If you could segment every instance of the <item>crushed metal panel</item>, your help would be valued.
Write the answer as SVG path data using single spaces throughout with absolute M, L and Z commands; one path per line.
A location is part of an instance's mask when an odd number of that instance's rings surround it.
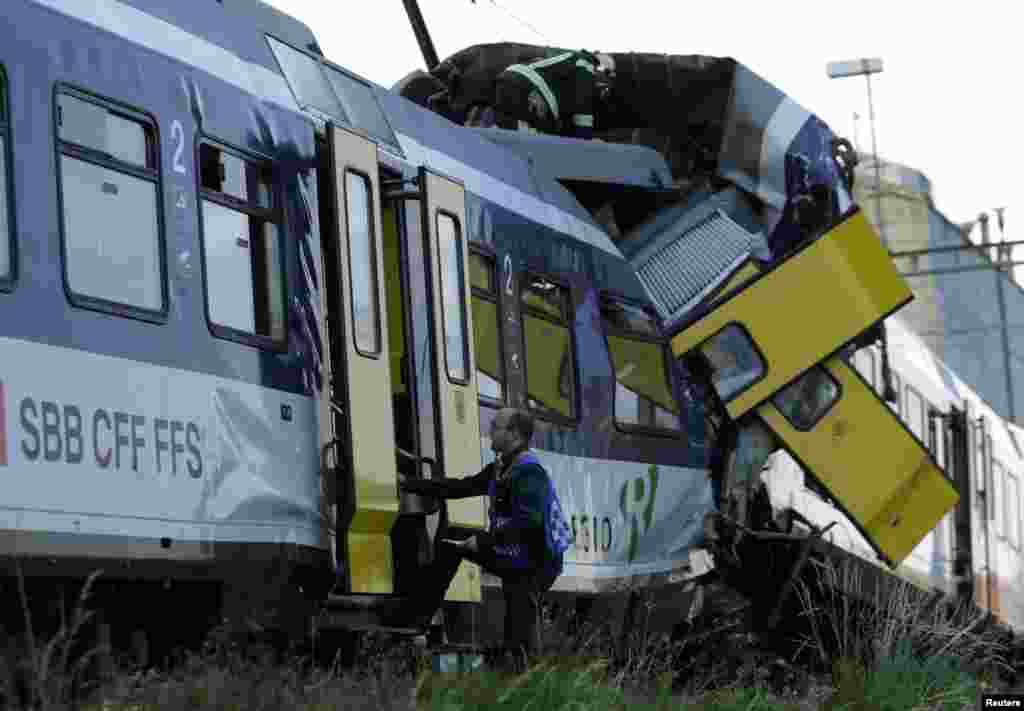
M 712 298 L 716 298 L 725 297 L 760 274 L 763 270 L 755 260 L 747 258 L 728 277 L 722 281 L 721 285 L 716 288 Z
M 838 397 L 809 429 L 802 431 L 778 408 L 778 396 L 760 406 L 757 412 L 809 475 L 820 483 L 890 566 L 897 566 L 959 501 L 959 495 L 954 485 L 934 461 L 928 451 L 892 412 L 860 375 L 836 355 L 821 365 L 838 386 Z
M 695 305 L 720 283 L 722 275 L 730 272 L 754 250 L 753 236 L 719 209 L 714 211 L 666 243 L 661 244 L 638 260 L 633 260 L 639 276 L 663 318 L 667 320 L 676 320 Z
M 829 231 L 771 269 L 725 298 L 722 302 L 671 339 L 673 354 L 679 358 L 703 344 L 731 324 L 737 324 L 746 332 L 767 365 L 755 380 L 722 396 L 730 416 L 735 419 L 767 399 L 806 370 L 821 361 L 868 328 L 914 298 L 912 292 L 896 270 L 887 251 L 859 209 Z
M 565 138 L 538 133 L 489 128 L 473 129 L 495 144 L 505 147 L 525 159 L 541 174 L 557 180 L 574 180 L 652 189 L 672 185 L 672 176 L 667 163 L 659 152 L 650 147 Z

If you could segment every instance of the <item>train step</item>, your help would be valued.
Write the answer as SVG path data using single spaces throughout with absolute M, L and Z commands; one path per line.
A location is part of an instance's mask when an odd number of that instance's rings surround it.
M 317 618 L 317 624 L 322 629 L 345 629 L 355 631 L 375 631 L 401 635 L 423 635 L 430 625 L 420 625 L 411 620 L 403 619 L 403 613 L 416 600 L 410 596 L 379 594 L 348 593 L 350 594 L 332 594 L 327 597 Z

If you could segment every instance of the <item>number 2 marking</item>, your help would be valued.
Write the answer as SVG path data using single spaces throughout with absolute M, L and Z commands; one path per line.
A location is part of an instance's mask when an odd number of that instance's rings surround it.
M 171 134 L 172 142 L 176 142 L 176 146 L 172 162 L 172 168 L 174 172 L 186 175 L 186 169 L 182 159 L 185 146 L 185 132 L 182 124 L 180 120 L 173 120 L 171 127 Z
M 512 271 L 512 261 L 510 255 L 506 254 L 503 261 L 503 268 L 506 273 L 506 279 L 505 292 L 507 296 L 514 296 L 512 278 L 513 278 Z

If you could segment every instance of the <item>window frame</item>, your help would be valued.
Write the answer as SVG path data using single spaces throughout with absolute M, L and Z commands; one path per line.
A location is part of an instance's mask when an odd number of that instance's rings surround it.
M 928 417 L 927 412 L 927 400 L 924 395 L 911 383 L 903 383 L 906 405 L 906 414 L 904 417 L 904 422 L 909 430 L 914 434 L 918 441 L 930 455 L 932 454 L 927 442 Z M 911 407 L 911 394 L 917 397 L 920 403 L 921 433 L 915 432 L 909 419 Z
M 756 378 L 734 393 L 727 399 L 719 398 L 723 405 L 727 405 L 759 382 L 765 379 L 771 371 L 770 363 L 759 346 L 750 334 L 745 324 L 739 321 L 730 321 L 706 338 L 680 358 L 686 358 L 691 353 L 696 353 L 698 357 L 707 359 L 703 352 L 703 346 L 718 336 L 731 326 L 735 325 L 742 331 L 747 340 L 752 345 L 753 350 L 764 365 L 762 373 Z M 717 388 L 712 380 L 709 384 L 717 393 Z M 710 361 L 706 365 L 711 366 Z
M 1003 515 L 1004 519 L 1004 537 L 1010 547 L 1019 551 L 1021 547 L 1021 532 L 1020 479 L 1008 468 L 1004 468 L 1004 494 L 1005 502 Z M 1010 485 L 1011 479 L 1016 490 L 1016 500 L 1010 496 Z M 1011 517 L 1011 507 L 1016 515 Z
M 354 123 L 348 109 L 327 73 L 327 69 L 332 69 L 365 86 L 373 94 L 373 83 L 336 64 L 320 54 L 313 52 L 308 48 L 299 47 L 270 32 L 264 32 L 265 45 L 300 110 L 313 114 L 328 122 L 342 122 L 346 129 L 363 137 L 389 152 L 403 159 L 405 154 L 400 144 L 396 130 L 389 120 L 377 97 L 373 98 L 390 132 L 391 136 L 377 136 L 370 133 L 362 126 Z M 340 116 L 333 116 L 319 108 L 305 103 L 299 95 L 275 50 L 271 40 L 315 62 L 320 70 L 320 77 L 331 92 L 340 111 Z
M 10 110 L 10 84 L 5 67 L 0 63 L 0 138 L 3 142 L 3 154 L 0 158 L 4 160 L 5 195 L 0 196 L 0 200 L 4 201 L 2 207 L 6 209 L 8 232 L 7 238 L 9 265 L 7 276 L 0 276 L 0 292 L 12 292 L 17 282 L 19 272 L 18 245 L 15 209 L 16 201 L 14 197 L 15 191 L 13 160 L 12 124 Z
M 495 398 L 481 394 L 477 377 L 478 403 L 490 406 L 504 407 L 509 401 L 508 392 L 507 366 L 505 357 L 504 340 L 505 332 L 503 314 L 503 303 L 501 291 L 498 287 L 499 276 L 497 266 L 497 256 L 482 246 L 469 242 L 467 254 L 471 263 L 474 255 L 482 258 L 488 265 L 491 271 L 493 291 L 488 292 L 474 285 L 470 276 L 470 307 L 472 311 L 472 298 L 479 298 L 484 301 L 494 304 L 497 316 L 497 346 L 498 364 L 501 371 L 501 378 L 502 398 Z M 474 361 L 474 366 L 479 370 L 478 357 Z M 470 268 L 467 264 L 467 275 L 470 275 Z
M 553 423 L 574 427 L 582 420 L 579 405 L 579 372 L 577 346 L 572 316 L 575 310 L 571 285 L 565 280 L 538 270 L 525 270 L 517 281 L 517 307 L 522 355 L 523 407 L 537 419 Z M 528 314 L 533 317 L 542 319 L 556 326 L 565 327 L 569 334 L 570 366 L 572 370 L 570 381 L 572 388 L 571 398 L 572 416 L 568 417 L 531 406 L 529 402 L 529 358 L 524 317 Z M 565 290 L 565 323 L 555 322 L 550 315 L 528 306 L 523 300 L 523 296 L 529 282 L 535 279 L 542 279 Z
M 288 323 L 289 286 L 288 281 L 289 254 L 286 248 L 287 221 L 281 198 L 281 189 L 278 170 L 273 159 L 269 156 L 238 147 L 221 139 L 200 131 L 195 136 L 193 153 L 198 226 L 199 246 L 203 292 L 203 308 L 208 330 L 214 337 L 255 347 L 261 350 L 276 352 L 287 352 L 290 338 Z M 281 256 L 281 282 L 284 325 L 283 338 L 279 340 L 214 323 L 210 311 L 210 296 L 211 292 L 206 261 L 206 233 L 203 206 L 205 200 L 246 215 L 277 224 L 278 245 Z M 200 150 L 203 145 L 210 145 L 223 152 L 249 162 L 266 165 L 270 170 L 269 192 L 272 202 L 272 208 L 261 208 L 250 205 L 231 195 L 210 190 L 202 185 Z M 253 225 L 250 221 L 250 245 Z
M 441 333 L 443 346 L 445 373 L 449 383 L 460 386 L 467 386 L 473 381 L 475 365 L 472 358 L 470 341 L 472 334 L 469 325 L 469 316 L 467 312 L 471 307 L 465 287 L 468 276 L 468 259 L 463 258 L 464 253 L 468 257 L 469 253 L 465 227 L 457 214 L 443 208 L 434 207 L 434 247 L 437 256 L 438 274 L 437 294 L 441 301 L 442 313 Z M 459 307 L 462 313 L 461 325 L 462 333 L 462 357 L 466 372 L 465 378 L 461 379 L 452 376 L 448 355 L 448 323 L 445 299 L 445 270 L 441 252 L 441 217 L 450 219 L 456 231 L 456 254 L 461 266 L 458 285 L 459 299 Z
M 810 432 L 831 412 L 844 395 L 844 390 L 841 383 L 836 379 L 828 369 L 819 364 L 815 364 L 781 388 L 770 399 L 773 406 L 794 430 L 801 432 Z M 805 427 L 798 426 L 775 402 L 776 397 L 789 387 L 815 370 L 821 372 L 836 387 L 836 395 L 828 405 Z
M 987 491 L 987 486 L 985 468 L 985 456 L 984 427 L 976 420 L 972 420 L 970 424 L 972 434 L 973 442 L 971 457 L 971 470 L 974 477 L 974 483 L 973 488 L 976 494 L 981 494 L 982 500 L 978 503 L 984 503 L 983 498 Z
M 643 309 L 650 305 L 642 301 L 631 298 L 611 290 L 600 290 L 598 294 L 598 307 L 602 328 L 602 338 L 604 342 L 616 390 L 620 385 L 615 373 L 615 365 L 608 336 L 611 335 L 630 340 L 660 345 L 668 390 L 680 411 L 675 414 L 677 425 L 675 429 L 650 425 L 634 424 L 618 421 L 616 407 L 617 398 L 613 395 L 611 399 L 612 405 L 612 422 L 615 429 L 628 434 L 641 434 L 670 439 L 681 439 L 683 435 L 681 404 L 677 396 L 677 381 L 673 377 L 674 362 L 671 356 L 669 343 L 658 321 L 652 315 L 652 322 L 659 335 L 653 336 L 617 327 L 609 323 L 604 316 L 603 307 L 605 301 L 617 301 L 627 305 Z
M 867 361 L 870 372 L 867 374 L 862 374 L 870 387 L 876 394 L 883 394 L 880 387 L 880 379 L 877 375 L 878 368 L 877 367 L 875 354 L 873 347 L 861 348 L 857 353 L 863 357 L 861 358 Z
M 51 97 L 52 112 L 51 125 L 53 139 L 62 279 L 65 295 L 69 303 L 74 307 L 157 324 L 167 323 L 170 310 L 164 187 L 159 124 L 155 116 L 141 108 L 97 94 L 78 86 L 63 82 L 56 82 Z M 78 293 L 71 289 L 68 266 L 67 236 L 65 226 L 62 156 L 67 156 L 85 163 L 151 182 L 155 187 L 157 250 L 162 308 L 156 310 Z M 153 166 L 142 168 L 91 148 L 65 141 L 60 136 L 60 99 L 62 95 L 99 106 L 114 114 L 145 126 L 147 130 L 146 158 Z
M 994 526 L 997 526 L 996 501 L 997 497 L 996 476 L 996 465 L 997 461 L 994 455 L 993 448 L 993 443 L 991 433 L 985 432 L 985 452 L 984 456 L 987 464 L 986 481 L 987 492 L 986 501 L 986 514 L 988 522 Z
M 900 421 L 906 424 L 903 401 L 904 401 L 904 394 L 903 389 L 905 384 L 900 374 L 890 367 L 889 378 L 890 376 L 890 384 L 896 394 L 896 403 L 890 403 L 886 402 L 887 405 L 894 406 L 894 413 Z M 885 384 L 880 376 L 879 382 L 882 388 L 883 402 L 884 400 L 884 392 Z
M 992 472 L 992 481 L 993 485 L 992 490 L 998 495 L 1005 496 L 1006 482 L 1006 470 L 1001 461 L 993 457 L 991 466 Z M 996 529 L 996 535 L 998 539 L 1006 540 L 1007 536 L 1005 516 L 1005 503 L 1002 505 L 998 505 L 993 501 L 991 521 Z
M 348 282 L 347 307 L 352 346 L 356 353 L 365 358 L 377 360 L 383 357 L 385 349 L 385 339 L 383 331 L 384 312 L 380 297 L 380 281 L 381 275 L 378 271 L 378 255 L 381 249 L 374 211 L 373 181 L 368 174 L 347 164 L 342 171 L 342 182 L 344 187 L 345 221 L 345 248 Z M 374 304 L 374 311 L 376 334 L 376 351 L 366 351 L 361 348 L 355 335 L 357 330 L 355 307 L 352 256 L 350 193 L 348 185 L 348 179 L 350 175 L 356 176 L 362 180 L 367 188 L 368 202 L 367 206 L 368 210 L 370 265 L 372 276 L 372 296 Z

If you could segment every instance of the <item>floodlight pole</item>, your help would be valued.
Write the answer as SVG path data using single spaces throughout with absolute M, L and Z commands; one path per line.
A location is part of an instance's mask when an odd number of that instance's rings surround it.
M 873 105 L 873 101 L 871 81 L 871 72 L 864 70 L 864 74 L 867 84 L 867 89 L 869 105 L 869 120 L 871 129 L 872 143 L 872 149 L 874 161 L 875 185 L 876 219 L 876 223 L 884 245 L 888 248 L 889 244 L 883 221 L 881 202 L 881 196 L 880 167 L 877 148 L 877 142 L 875 126 L 875 113 Z
M 839 78 L 853 76 L 864 75 L 867 81 L 867 85 L 869 108 L 869 117 L 871 132 L 875 179 L 876 224 L 884 245 L 888 248 L 889 246 L 882 214 L 881 197 L 880 167 L 877 149 L 877 140 L 875 126 L 875 113 L 873 103 L 873 96 L 870 76 L 874 73 L 880 73 L 882 69 L 882 60 L 878 58 L 865 58 L 854 60 L 829 63 L 826 68 L 829 78 Z

